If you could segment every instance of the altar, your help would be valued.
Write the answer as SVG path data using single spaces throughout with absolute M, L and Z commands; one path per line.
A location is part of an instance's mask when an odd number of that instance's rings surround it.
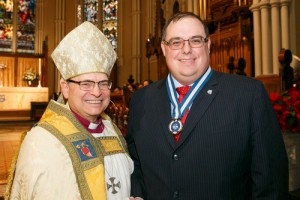
M 42 102 L 46 103 L 49 99 L 49 94 L 48 87 L 0 87 L 0 121 L 22 121 L 31 120 L 31 108 L 32 102 Z

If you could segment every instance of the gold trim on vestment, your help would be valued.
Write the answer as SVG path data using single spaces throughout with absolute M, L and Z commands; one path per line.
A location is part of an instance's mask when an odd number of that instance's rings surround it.
M 120 137 L 118 138 L 123 149 L 127 154 L 129 157 L 129 153 L 127 147 L 125 138 L 124 138 L 122 133 L 115 123 L 113 123 L 111 119 L 106 113 L 102 113 L 101 115 L 102 119 L 111 121 L 113 125 L 114 129 L 116 132 Z
M 106 136 L 98 138 L 93 137 L 81 124 L 72 113 L 67 106 L 51 100 L 48 105 L 47 108 L 37 125 L 45 129 L 59 140 L 65 147 L 70 157 L 81 197 L 84 200 L 106 200 L 106 194 L 104 160 L 104 156 L 120 153 L 124 153 L 128 154 L 125 140 L 121 132 L 112 121 L 109 116 L 104 113 L 100 116 L 105 120 L 109 120 L 112 124 L 119 137 L 115 136 Z M 78 148 L 74 144 L 79 141 L 86 141 L 91 144 L 91 149 L 93 149 L 93 156 L 83 161 L 78 153 Z M 19 150 L 18 150 L 14 159 L 13 159 L 5 195 L 5 199 L 9 199 L 15 171 Z
M 106 199 L 105 179 L 104 164 L 104 156 L 101 149 L 98 145 L 96 139 L 80 124 L 76 118 L 70 111 L 66 106 L 56 103 L 58 102 L 51 101 L 48 106 L 38 125 L 47 130 L 57 138 L 65 147 L 70 156 L 81 196 L 81 198 L 86 200 L 93 199 Z M 82 161 L 77 151 L 76 147 L 74 147 L 73 142 L 79 141 L 81 140 L 85 140 L 89 141 L 96 154 L 90 159 Z M 101 179 L 101 181 L 95 181 L 95 177 L 97 177 L 97 180 Z M 95 176 L 90 176 L 91 173 Z
M 105 177 L 104 160 L 104 156 L 120 153 L 127 153 L 126 144 L 123 137 L 109 136 L 94 138 L 81 124 L 69 109 L 67 106 L 58 103 L 54 101 L 51 101 L 48 106 L 38 125 L 44 128 L 54 135 L 65 147 L 71 158 L 79 189 L 82 199 L 106 199 Z M 74 144 L 79 141 L 79 142 L 84 141 L 91 143 L 91 150 L 94 150 L 95 155 L 91 158 L 83 161 L 78 153 L 78 149 Z M 105 120 L 112 122 L 110 118 L 106 114 L 102 114 Z M 113 124 L 116 132 L 122 135 L 119 129 Z
M 111 155 L 119 153 L 125 153 L 120 143 L 120 142 L 117 137 L 113 136 L 108 136 L 104 137 L 101 137 L 96 139 L 100 142 L 100 144 L 103 148 L 103 152 L 104 156 L 109 155 Z

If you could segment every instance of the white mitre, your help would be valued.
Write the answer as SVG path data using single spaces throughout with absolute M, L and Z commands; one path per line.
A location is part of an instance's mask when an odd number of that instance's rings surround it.
M 86 21 L 74 29 L 66 35 L 53 52 L 51 56 L 56 66 L 65 80 L 69 79 L 82 74 L 97 72 L 101 72 L 106 74 L 109 76 L 117 57 L 115 52 L 111 44 L 104 34 L 94 25 L 91 23 Z

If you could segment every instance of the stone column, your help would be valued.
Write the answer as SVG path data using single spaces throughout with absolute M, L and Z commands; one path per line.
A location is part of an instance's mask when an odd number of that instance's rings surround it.
M 273 46 L 272 50 L 273 56 L 273 74 L 278 74 L 279 76 L 280 63 L 278 59 L 279 54 L 281 47 L 281 43 L 280 24 L 280 0 L 271 0 L 270 2 L 271 6 L 271 10 L 272 28 L 272 42 Z
M 187 11 L 189 12 L 193 12 L 193 0 L 187 0 Z
M 132 54 L 132 64 L 131 69 L 132 73 L 131 73 L 136 81 L 136 82 L 140 82 L 141 66 L 141 43 L 140 45 L 141 38 L 140 40 L 141 34 L 140 26 L 141 16 L 141 9 L 140 0 L 132 0 L 132 46 L 132 50 L 131 48 Z
M 193 0 L 193 13 L 197 15 L 199 15 L 199 1 L 197 0 Z
M 55 16 L 55 45 L 58 45 L 65 35 L 65 16 L 66 16 L 65 12 L 66 8 L 66 4 L 65 0 L 56 0 L 55 9 L 56 7 Z M 60 72 L 56 69 L 55 70 L 55 87 L 54 91 L 60 91 L 60 86 L 59 82 L 61 78 Z
M 206 20 L 206 9 L 207 11 L 206 5 L 207 7 L 207 1 L 205 0 L 199 0 L 199 15 L 202 20 Z
M 289 49 L 290 49 L 289 32 L 290 32 L 289 19 L 289 5 L 291 1 L 292 0 L 281 0 L 281 24 L 282 30 L 281 28 L 282 40 L 282 48 Z
M 263 0 L 260 5 L 261 13 L 261 27 L 262 33 L 262 55 L 263 55 L 262 59 L 262 63 L 263 75 L 272 74 L 272 54 L 271 47 L 272 49 L 271 40 L 272 36 L 271 29 L 270 10 L 270 5 L 268 0 Z
M 123 69 L 124 63 L 123 46 L 123 38 L 124 40 L 123 32 L 124 28 L 123 23 L 124 16 L 123 18 L 124 9 L 122 9 L 123 7 L 123 2 L 125 1 L 118 1 L 118 8 L 117 13 L 118 17 L 117 28 L 118 34 L 117 43 L 118 47 L 117 48 L 117 52 L 118 56 L 117 61 L 118 70 L 121 69 Z M 118 76 L 118 83 L 120 83 L 120 79 Z M 119 70 L 118 73 L 120 73 Z
M 44 0 L 39 0 L 41 1 L 36 1 L 36 25 L 37 29 L 36 34 L 36 38 L 37 42 L 35 44 L 35 52 L 40 54 L 43 53 L 43 42 L 44 38 L 43 33 L 44 27 L 43 18 L 43 14 Z
M 261 28 L 260 13 L 258 0 L 254 0 L 252 5 L 250 8 L 250 9 L 253 13 L 253 19 L 254 37 L 254 52 L 255 76 L 258 76 L 262 74 L 262 59 L 261 54 L 262 56 L 261 47 Z

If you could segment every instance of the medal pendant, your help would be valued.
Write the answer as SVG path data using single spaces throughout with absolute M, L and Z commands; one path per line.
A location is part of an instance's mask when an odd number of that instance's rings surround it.
M 181 121 L 179 120 L 181 119 L 174 119 L 170 122 L 169 126 L 169 130 L 173 135 L 174 133 L 174 135 L 179 133 L 183 128 L 183 125 Z

